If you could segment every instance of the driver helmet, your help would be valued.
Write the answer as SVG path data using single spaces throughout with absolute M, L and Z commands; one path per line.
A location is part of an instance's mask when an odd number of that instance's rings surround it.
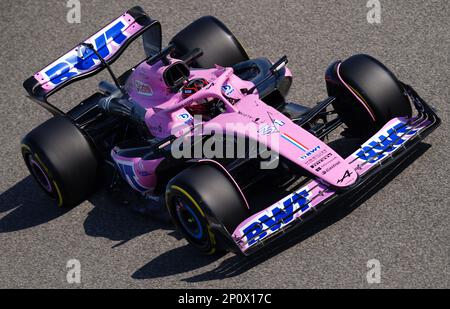
M 210 83 L 207 80 L 202 78 L 197 78 L 199 79 L 194 79 L 186 83 L 181 90 L 183 100 L 186 99 L 193 95 L 202 89 Z M 190 113 L 194 115 L 200 114 L 203 115 L 207 114 L 210 110 L 214 101 L 207 99 L 203 99 L 198 101 L 191 104 L 191 105 L 185 108 Z

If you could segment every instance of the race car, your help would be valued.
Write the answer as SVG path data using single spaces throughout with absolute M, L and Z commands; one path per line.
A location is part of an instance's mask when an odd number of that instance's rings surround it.
M 359 54 L 330 65 L 325 75 L 328 98 L 311 107 L 288 102 L 287 98 L 293 79 L 286 55 L 274 63 L 265 58 L 250 59 L 242 45 L 227 27 L 215 17 L 202 17 L 180 32 L 163 49 L 160 23 L 148 16 L 141 7 L 134 7 L 95 34 L 25 81 L 24 86 L 31 98 L 52 113 L 53 117 L 26 135 L 22 142 L 22 154 L 28 169 L 39 185 L 61 207 L 77 206 L 104 185 L 111 186 L 122 182 L 144 197 L 151 210 L 165 206 L 176 227 L 189 243 L 205 255 L 227 250 L 247 256 L 255 253 L 287 232 L 309 220 L 324 209 L 372 185 L 371 180 L 384 170 L 395 167 L 422 140 L 440 125 L 440 120 L 432 108 L 409 86 L 401 82 L 380 62 L 369 55 Z M 101 81 L 98 90 L 68 112 L 64 112 L 48 101 L 49 97 L 74 82 L 95 75 L 106 68 L 113 82 Z M 120 76 L 116 76 L 111 66 L 132 42 L 141 37 L 146 55 L 144 60 Z M 345 150 L 334 145 L 336 139 L 347 146 Z M 225 155 L 220 150 L 236 147 Z

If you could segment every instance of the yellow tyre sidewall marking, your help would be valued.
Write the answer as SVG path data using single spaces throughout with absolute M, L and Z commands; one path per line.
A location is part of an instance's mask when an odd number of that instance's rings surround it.
M 207 223 L 207 228 L 213 247 L 211 251 L 206 254 L 211 255 L 216 252 L 216 248 L 215 247 L 216 243 L 214 235 L 211 230 L 209 225 L 207 221 L 206 215 L 197 202 L 187 191 L 178 186 L 173 185 L 171 188 L 172 189 L 179 192 L 180 193 L 187 197 L 197 209 L 199 212 L 203 217 Z
M 53 181 L 53 183 L 56 189 L 58 196 L 58 207 L 62 207 L 63 205 L 63 199 L 60 188 L 59 187 L 57 183 L 55 182 L 57 181 Z
M 36 153 L 32 151 L 30 147 L 24 144 L 20 147 L 22 147 L 22 151 L 25 150 L 29 152 L 33 157 L 35 157 L 39 164 L 40 164 L 47 174 L 47 178 L 48 176 L 51 180 L 56 190 L 58 197 L 58 207 L 62 207 L 63 203 L 63 199 L 61 191 L 58 184 L 57 183 L 53 178 L 50 173 L 49 170 Z
M 21 145 L 22 151 L 24 151 L 25 150 L 31 153 L 32 153 L 31 148 L 28 146 L 24 144 Z

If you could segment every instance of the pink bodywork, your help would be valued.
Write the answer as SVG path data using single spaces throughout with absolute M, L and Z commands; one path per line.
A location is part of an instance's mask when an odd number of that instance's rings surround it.
M 342 188 L 348 187 L 356 182 L 358 177 L 351 166 L 333 150 L 327 145 L 305 130 L 294 123 L 287 117 L 260 100 L 258 94 L 244 95 L 240 89 L 250 89 L 254 84 L 241 79 L 233 73 L 233 69 L 220 67 L 204 70 L 192 70 L 190 79 L 199 78 L 204 78 L 209 81 L 209 85 L 184 101 L 180 93 L 172 94 L 164 83 L 163 74 L 167 67 L 160 62 L 152 66 L 145 62 L 137 67 L 127 82 L 126 89 L 134 101 L 146 109 L 146 123 L 153 136 L 163 138 L 173 135 L 178 137 L 190 131 L 193 126 L 193 116 L 187 111 L 186 107 L 202 99 L 211 98 L 219 99 L 225 103 L 226 112 L 203 124 L 204 130 L 210 129 L 217 132 L 218 127 L 224 133 L 235 133 L 257 141 L 303 168 L 312 174 L 335 187 Z M 161 160 L 146 162 L 139 158 L 129 159 L 120 157 L 113 151 L 113 158 L 119 162 L 128 161 L 133 164 L 139 184 L 150 191 L 154 188 L 156 181 L 155 171 Z M 352 175 L 342 182 L 338 181 L 349 171 Z M 139 171 L 143 165 L 147 168 L 143 177 Z M 312 166 L 311 162 L 322 161 L 319 165 Z M 175 59 L 170 59 L 171 65 L 180 61 Z M 231 104 L 230 99 L 239 100 L 235 105 Z M 224 86 L 230 90 L 225 94 Z M 291 76 L 290 70 L 286 70 L 288 76 Z

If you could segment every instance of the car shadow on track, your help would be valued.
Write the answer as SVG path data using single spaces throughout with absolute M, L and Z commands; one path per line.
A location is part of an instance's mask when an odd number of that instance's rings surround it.
M 180 247 L 164 253 L 137 271 L 132 276 L 133 279 L 141 280 L 161 278 L 172 276 L 196 270 L 207 266 L 215 262 L 223 256 L 207 256 L 201 255 L 189 245 L 186 246 Z
M 58 209 L 55 204 L 39 187 L 30 175 L 0 195 L 0 214 L 8 213 L 0 219 L 0 233 L 6 233 L 18 231 L 37 226 L 46 223 L 66 214 L 69 210 Z
M 432 147 L 429 144 L 421 143 L 396 167 L 379 175 L 372 188 L 363 192 L 357 199 L 350 203 L 348 201 L 339 203 L 334 207 L 329 208 L 310 221 L 299 228 L 287 234 L 273 244 L 260 251 L 256 255 L 249 257 L 245 257 L 238 255 L 233 255 L 221 262 L 219 266 L 209 272 L 202 273 L 182 280 L 191 283 L 220 280 L 237 276 L 264 262 L 316 234 L 344 218 L 350 214 L 400 174 L 410 165 L 418 159 Z M 218 260 L 223 257 L 203 257 L 187 246 L 172 250 L 161 255 L 150 262 L 137 271 L 131 276 L 135 279 L 151 279 L 180 274 L 195 270 L 203 267 Z
M 133 239 L 156 230 L 173 230 L 170 220 L 164 209 L 157 212 L 152 216 L 139 213 L 131 209 L 133 204 L 141 204 L 145 203 L 142 198 L 134 197 L 133 192 L 127 191 L 118 192 L 114 193 L 101 191 L 88 200 L 95 206 L 90 212 L 85 220 L 84 225 L 85 232 L 88 236 L 95 237 L 100 237 L 119 242 L 112 248 L 116 248 L 124 244 Z
M 94 237 L 101 237 L 118 242 L 114 247 L 114 249 L 135 238 L 153 231 L 162 229 L 173 230 L 168 219 L 161 214 L 154 217 L 144 216 L 141 214 L 131 210 L 129 206 L 120 202 L 124 201 L 125 192 L 120 196 L 101 191 L 93 195 L 88 201 L 94 206 L 84 221 L 84 228 L 87 235 Z M 42 191 L 30 175 L 0 195 L 0 233 L 6 233 L 15 232 L 39 226 L 61 217 L 73 210 L 55 207 L 55 202 Z M 127 203 L 134 203 L 132 199 Z

